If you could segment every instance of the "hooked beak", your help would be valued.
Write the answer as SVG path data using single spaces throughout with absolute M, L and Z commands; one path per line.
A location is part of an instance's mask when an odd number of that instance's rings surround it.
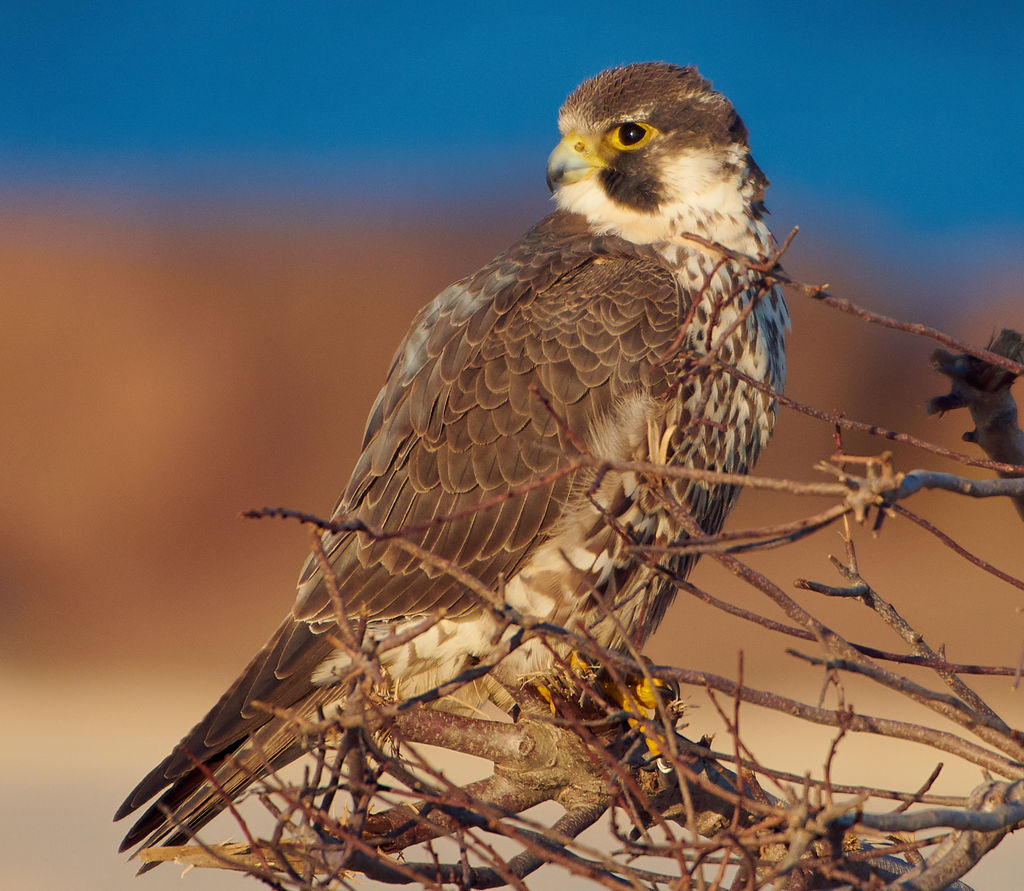
M 559 186 L 575 183 L 589 175 L 593 170 L 603 168 L 608 166 L 598 152 L 598 144 L 575 131 L 571 131 L 562 139 L 549 156 L 547 168 L 547 185 L 552 192 Z

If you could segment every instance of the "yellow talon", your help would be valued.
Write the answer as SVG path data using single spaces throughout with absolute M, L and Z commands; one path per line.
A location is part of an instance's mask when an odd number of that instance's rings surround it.
M 658 698 L 653 688 L 657 688 L 661 693 L 661 697 L 663 701 L 667 698 L 665 693 L 672 694 L 672 685 L 658 678 L 653 678 L 649 681 L 645 678 L 633 683 L 633 691 L 638 701 L 648 709 L 656 709 Z M 633 682 L 634 678 L 628 679 Z
M 588 679 L 592 678 L 594 674 L 594 666 L 588 662 L 575 650 L 570 652 L 568 659 L 568 668 L 577 676 Z M 552 714 L 556 714 L 555 695 L 549 686 L 540 683 L 534 685 L 537 692 L 548 705 Z
M 628 675 L 625 680 L 625 690 L 607 679 L 602 682 L 602 687 L 608 697 L 626 711 L 648 718 L 652 716 L 657 706 L 658 696 L 654 688 L 663 691 L 662 698 L 665 692 L 671 693 L 673 685 L 656 678 L 648 679 L 634 675 Z M 663 754 L 660 745 L 665 743 L 665 737 L 660 734 L 653 738 L 645 734 L 645 743 L 652 757 L 659 757 Z M 627 718 L 630 727 L 644 732 L 639 720 L 635 718 Z
M 647 679 L 641 675 L 629 674 L 624 677 L 622 685 L 616 684 L 600 666 L 589 662 L 574 649 L 568 654 L 568 669 L 581 678 L 594 679 L 606 698 L 627 713 L 627 722 L 630 727 L 645 735 L 645 742 L 651 755 L 656 758 L 661 756 L 666 740 L 664 735 L 646 736 L 649 725 L 642 723 L 655 715 L 659 694 L 663 702 L 676 698 L 673 684 L 657 678 Z M 538 694 L 548 703 L 552 713 L 556 711 L 553 694 L 548 686 L 535 684 Z M 629 713 L 638 717 L 628 717 Z
M 655 758 L 660 758 L 663 753 L 661 748 L 658 742 L 665 743 L 665 738 L 659 735 L 657 739 L 653 739 L 645 735 L 645 743 L 651 756 Z
M 540 684 L 536 684 L 535 688 L 540 695 L 547 703 L 552 714 L 556 714 L 556 709 L 553 696 L 547 686 Z
M 657 707 L 658 697 L 654 688 L 659 689 L 663 701 L 667 698 L 666 694 L 672 694 L 672 685 L 657 678 L 652 678 L 649 682 L 646 678 L 630 675 L 625 678 L 626 690 L 620 687 L 607 678 L 602 679 L 601 686 L 606 695 L 619 706 L 627 710 L 639 713 L 644 709 L 653 710 Z
M 591 665 L 579 655 L 577 651 L 574 650 L 570 653 L 569 662 L 570 669 L 579 675 L 587 675 L 592 673 L 593 669 Z

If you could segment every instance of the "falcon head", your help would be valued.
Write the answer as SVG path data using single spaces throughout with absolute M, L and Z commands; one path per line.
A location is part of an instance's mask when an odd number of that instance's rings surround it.
M 559 208 L 585 216 L 597 233 L 618 235 L 636 243 L 672 242 L 681 233 L 695 233 L 745 253 L 757 254 L 765 250 L 762 200 L 768 181 L 750 155 L 747 129 L 730 102 L 693 68 L 660 63 L 638 63 L 606 70 L 574 89 L 559 112 L 559 128 L 563 138 L 549 158 L 547 180 Z

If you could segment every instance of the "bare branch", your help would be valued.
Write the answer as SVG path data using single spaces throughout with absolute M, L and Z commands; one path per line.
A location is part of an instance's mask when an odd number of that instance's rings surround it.
M 345 655 L 343 707 L 328 714 L 261 705 L 307 745 L 313 765 L 299 783 L 261 774 L 274 753 L 257 753 L 248 770 L 276 824 L 270 837 L 257 835 L 209 766 L 199 764 L 247 843 L 145 848 L 138 855 L 145 865 L 165 861 L 239 870 L 281 890 L 350 887 L 354 875 L 387 884 L 523 889 L 541 867 L 557 868 L 607 888 L 786 889 L 966 888 L 958 879 L 1024 819 L 1024 733 L 1010 726 L 959 674 L 1014 675 L 1013 667 L 948 662 L 895 606 L 862 577 L 853 536 L 858 523 L 881 535 L 884 517 L 903 516 L 966 559 L 965 571 L 983 570 L 1022 590 L 1024 582 L 989 564 L 903 504 L 928 488 L 972 498 L 1011 497 L 1024 517 L 1024 443 L 1009 390 L 1024 357 L 1020 336 L 1007 333 L 983 351 L 929 327 L 880 315 L 787 277 L 777 265 L 796 230 L 779 250 L 765 258 L 745 257 L 694 235 L 693 239 L 722 256 L 705 275 L 705 290 L 726 262 L 742 263 L 763 277 L 761 292 L 729 317 L 723 313 L 730 294 L 711 302 L 701 356 L 678 358 L 691 332 L 689 316 L 656 366 L 675 368 L 672 388 L 713 372 L 734 377 L 788 407 L 836 427 L 836 452 L 814 468 L 828 477 L 809 482 L 638 460 L 599 458 L 534 381 L 530 390 L 554 421 L 566 453 L 551 472 L 453 512 L 384 530 L 341 512 L 329 520 L 284 508 L 248 513 L 297 520 L 311 527 L 312 551 L 330 602 L 323 639 Z M 745 683 L 742 656 L 735 680 L 684 666 L 652 665 L 642 655 L 614 573 L 587 572 L 567 553 L 578 597 L 593 610 L 586 623 L 567 620 L 568 628 L 521 613 L 507 602 L 502 579 L 489 586 L 486 571 L 442 557 L 423 545 L 444 525 L 489 511 L 566 477 L 588 489 L 596 520 L 609 528 L 622 556 L 647 571 L 650 585 L 679 589 L 742 621 L 806 643 L 807 654 L 787 651 L 822 673 L 822 698 L 814 705 Z M 960 350 L 960 356 L 938 350 L 934 360 L 954 389 L 931 403 L 932 411 L 969 407 L 976 429 L 964 438 L 983 447 L 990 460 L 969 457 L 917 438 L 801 404 L 723 361 L 726 338 L 747 322 L 773 284 L 793 288 L 843 312 Z M 392 698 L 388 665 L 400 648 L 424 647 L 452 617 L 428 610 L 380 630 L 347 603 L 323 544 L 326 532 L 392 544 L 425 572 L 450 578 L 493 620 L 491 646 L 417 695 Z M 897 636 L 906 652 L 890 652 L 854 642 L 820 612 L 821 597 L 804 606 L 773 580 L 735 557 L 741 551 L 782 547 L 843 520 L 845 557 L 830 557 L 842 580 L 837 586 L 798 578 L 796 588 L 864 604 Z M 968 796 L 930 793 L 942 765 L 928 759 L 916 778 L 891 789 L 832 780 L 852 733 L 908 741 L 999 775 Z M 681 493 L 717 487 L 826 499 L 798 519 L 712 534 L 698 523 Z M 801 776 L 757 760 L 745 703 L 836 731 L 821 761 Z M 844 453 L 841 429 L 861 430 L 950 460 L 998 472 L 1002 479 L 976 480 L 923 468 L 900 473 L 889 454 L 861 457 Z M 784 613 L 778 622 L 694 585 L 685 573 L 697 554 L 706 554 Z M 643 537 L 599 496 L 603 481 L 617 478 L 644 481 L 645 512 L 658 523 L 668 516 L 681 535 Z M 725 753 L 683 737 L 684 688 L 699 688 L 727 730 Z M 929 724 L 909 722 L 890 710 L 847 706 L 848 674 L 930 711 Z M 485 778 L 456 784 L 421 745 L 487 760 L 492 768 Z M 547 675 L 513 680 L 493 670 L 524 645 L 555 666 Z M 466 711 L 459 696 L 471 685 L 484 685 L 508 714 L 500 719 Z M 713 395 L 706 386 L 690 421 L 727 432 L 727 424 L 702 416 Z M 615 848 L 580 837 L 607 814 Z M 933 670 L 946 686 L 935 688 L 901 674 L 904 665 Z M 562 816 L 544 819 L 531 809 L 546 802 L 562 806 Z M 605 626 L 617 646 L 607 648 L 591 632 Z M 878 833 L 901 834 L 884 847 L 869 842 Z M 906 525 L 889 522 L 884 534 L 901 534 Z

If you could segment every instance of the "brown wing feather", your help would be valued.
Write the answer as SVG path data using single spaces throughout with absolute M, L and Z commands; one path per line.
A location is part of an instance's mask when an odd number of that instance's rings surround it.
M 582 439 L 590 422 L 605 415 L 615 399 L 639 384 L 639 374 L 674 337 L 681 317 L 680 298 L 671 272 L 653 255 L 617 239 L 593 238 L 581 219 L 558 211 L 540 223 L 517 244 L 479 272 L 446 290 L 419 313 L 398 351 L 368 420 L 362 453 L 334 517 L 353 516 L 388 531 L 429 523 L 440 515 L 470 511 L 478 503 L 550 472 L 572 457 L 576 447 L 528 387 L 535 382 Z M 127 835 L 124 845 L 160 843 L 175 831 L 162 812 L 166 806 L 191 830 L 201 826 L 223 807 L 194 762 L 208 763 L 223 786 L 236 794 L 256 776 L 299 755 L 287 727 L 252 704 L 257 700 L 312 716 L 339 692 L 310 682 L 314 671 L 333 651 L 324 634 L 332 615 L 329 594 L 313 560 L 303 570 L 294 611 L 212 710 L 133 791 L 116 814 L 119 819 L 170 786 Z M 388 620 L 442 607 L 452 615 L 472 611 L 477 601 L 447 574 L 426 574 L 406 552 L 390 542 L 372 542 L 360 533 L 328 533 L 322 541 L 350 613 Z M 460 565 L 491 586 L 512 574 L 558 519 L 573 480 L 555 479 L 497 507 L 407 533 L 407 538 Z

